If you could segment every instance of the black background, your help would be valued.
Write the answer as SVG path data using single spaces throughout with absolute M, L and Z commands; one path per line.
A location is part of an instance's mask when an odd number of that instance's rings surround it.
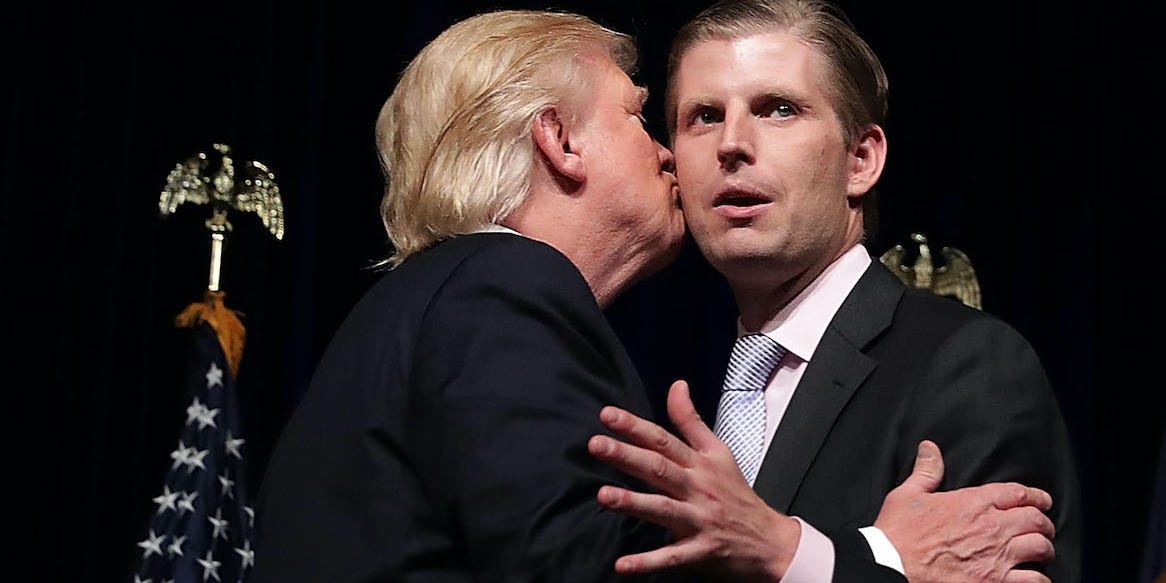
M 232 145 L 237 160 L 260 160 L 273 169 L 283 193 L 288 236 L 277 242 L 253 216 L 235 216 L 222 277 L 228 305 L 243 312 L 249 336 L 239 380 L 254 486 L 279 430 L 302 391 L 332 330 L 375 276 L 367 267 L 388 252 L 377 211 L 382 182 L 373 145 L 372 125 L 400 70 L 421 46 L 454 20 L 490 7 L 548 7 L 534 2 L 327 3 L 221 2 L 132 6 L 80 2 L 20 4 L 5 29 L 5 124 L 2 165 L 5 298 L 11 361 L 5 366 L 13 437 L 9 482 L 19 486 L 17 539 L 46 554 L 43 580 L 129 581 L 144 528 L 179 432 L 185 400 L 176 377 L 184 339 L 171 320 L 207 286 L 206 207 L 186 206 L 164 219 L 156 207 L 165 176 L 175 164 L 218 141 Z M 870 246 L 877 253 L 919 231 L 969 254 L 983 287 L 984 306 L 1029 337 L 1044 360 L 1069 425 L 1082 481 L 1086 515 L 1085 566 L 1088 581 L 1137 581 L 1163 428 L 1156 288 L 1161 224 L 1158 109 L 1149 87 L 1159 73 L 1149 10 L 1108 3 L 1087 11 L 1053 3 L 851 3 L 842 4 L 883 61 L 891 80 L 890 157 L 879 190 L 882 226 Z M 623 296 L 608 312 L 658 403 L 673 378 L 688 378 L 707 397 L 719 384 L 736 316 L 727 288 L 689 245 L 676 263 Z M 673 32 L 705 2 L 561 2 L 641 40 L 643 81 L 654 91 L 647 115 L 659 122 L 664 57 Z

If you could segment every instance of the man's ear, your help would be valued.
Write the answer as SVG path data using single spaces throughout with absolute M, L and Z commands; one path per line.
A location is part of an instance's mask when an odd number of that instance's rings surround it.
M 855 197 L 864 195 L 874 187 L 880 176 L 885 164 L 887 152 L 887 143 L 885 134 L 882 128 L 876 124 L 871 124 L 860 136 L 851 150 L 850 171 L 847 192 L 848 196 Z
M 581 183 L 585 181 L 586 174 L 582 158 L 571 150 L 571 140 L 570 129 L 564 121 L 556 108 L 552 106 L 541 111 L 536 118 L 532 131 L 535 144 L 555 171 L 569 179 Z

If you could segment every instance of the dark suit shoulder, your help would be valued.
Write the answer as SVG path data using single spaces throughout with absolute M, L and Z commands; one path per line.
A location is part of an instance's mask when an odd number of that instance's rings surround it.
M 895 318 L 896 324 L 904 324 L 912 328 L 915 334 L 928 334 L 937 339 L 960 333 L 975 336 L 989 336 L 1026 346 L 1031 349 L 1027 340 L 1014 326 L 996 315 L 967 306 L 952 298 L 937 295 L 921 290 L 907 289 L 897 309 Z
M 587 283 L 577 268 L 559 251 L 547 244 L 520 236 L 490 233 L 460 237 L 447 242 L 458 261 L 443 274 L 443 280 L 427 297 L 420 339 L 422 345 L 439 351 L 462 350 L 475 346 L 490 350 L 507 347 L 499 359 L 515 358 L 526 362 L 532 358 L 581 368 L 617 381 L 616 386 L 631 388 L 632 395 L 642 390 L 633 365 L 599 307 Z
M 906 289 L 903 295 L 899 311 L 908 311 L 915 317 L 919 317 L 936 320 L 945 323 L 961 324 L 968 321 L 985 318 L 996 319 L 994 315 L 968 306 L 953 298 L 942 296 L 922 290 L 912 289 Z
M 575 265 L 562 253 L 548 244 L 522 236 L 504 233 L 481 233 L 461 236 L 442 243 L 451 247 L 450 252 L 462 255 L 461 260 L 451 272 L 450 277 L 465 278 L 488 285 L 500 283 L 517 290 L 556 290 L 573 295 L 577 299 L 587 298 L 588 303 L 594 303 L 594 298 L 584 278 Z
M 993 314 L 967 306 L 953 298 L 906 287 L 882 264 L 873 262 L 831 322 L 831 326 L 856 346 L 880 359 L 890 355 L 897 360 L 907 354 L 925 354 L 936 349 L 950 338 L 969 334 L 973 337 L 998 337 L 1012 343 L 1028 344 L 1013 326 Z
M 430 321 L 429 330 L 443 330 L 450 326 L 460 327 L 467 326 L 476 333 L 486 332 L 475 323 L 484 318 L 492 319 L 496 325 L 534 328 L 526 332 L 536 334 L 556 330 L 560 341 L 581 342 L 623 349 L 604 317 L 586 280 L 571 261 L 552 246 L 529 238 L 508 234 L 488 233 L 460 237 L 443 244 L 456 248 L 456 262 L 444 261 L 448 268 L 442 275 L 442 280 L 426 297 L 427 305 L 423 312 L 425 320 Z M 508 330 L 510 335 L 519 334 L 519 329 Z
M 451 292 L 472 298 L 484 298 L 499 294 L 503 296 L 542 296 L 563 298 L 560 304 L 588 308 L 597 305 L 581 273 L 562 253 L 545 243 L 511 233 L 476 233 L 457 236 L 440 242 L 410 258 L 395 268 L 385 272 L 356 304 L 346 319 L 344 328 L 377 328 L 389 312 L 400 314 L 414 326 L 420 325 L 419 317 L 427 313 L 438 299 L 449 296 Z
M 444 240 L 408 259 L 398 267 L 386 273 L 382 281 L 388 280 L 413 278 L 420 274 L 441 277 L 447 277 L 460 270 L 471 269 L 476 273 L 495 277 L 534 276 L 541 280 L 561 278 L 568 274 L 581 281 L 582 277 L 575 266 L 560 252 L 546 243 L 515 234 L 490 232 L 461 235 Z
M 905 384 L 914 385 L 917 399 L 951 399 L 953 394 L 972 391 L 982 399 L 1006 401 L 1010 406 L 1046 404 L 1053 396 L 1043 366 L 1032 344 L 1012 325 L 993 314 L 969 307 L 954 299 L 919 290 L 906 290 L 895 311 L 894 323 L 883 341 L 872 347 L 871 353 L 882 362 L 891 363 L 900 370 L 894 374 Z M 906 383 L 906 379 L 916 375 L 910 371 L 918 372 L 916 383 Z

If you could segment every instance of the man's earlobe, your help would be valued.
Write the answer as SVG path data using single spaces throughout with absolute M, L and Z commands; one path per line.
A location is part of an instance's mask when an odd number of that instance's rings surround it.
M 885 133 L 879 125 L 875 124 L 867 128 L 859 138 L 851 153 L 852 159 L 848 192 L 849 196 L 862 196 L 876 184 L 880 177 L 886 161 L 887 146 Z

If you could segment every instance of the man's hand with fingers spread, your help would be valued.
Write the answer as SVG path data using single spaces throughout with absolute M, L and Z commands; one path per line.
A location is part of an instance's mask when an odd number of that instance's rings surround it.
M 590 440 L 589 449 L 595 457 L 630 475 L 636 476 L 658 490 L 658 494 L 638 493 L 607 485 L 599 490 L 598 501 L 606 507 L 671 529 L 675 542 L 662 548 L 617 559 L 616 570 L 625 574 L 654 572 L 683 566 L 728 581 L 776 581 L 782 577 L 798 545 L 801 528 L 797 521 L 772 509 L 761 500 L 744 479 L 729 449 L 713 434 L 695 411 L 685 381 L 676 381 L 669 392 L 667 406 L 670 419 L 683 437 L 683 442 L 658 425 L 613 406 L 602 409 L 601 421 L 624 442 L 599 434 Z
M 1025 563 L 1043 563 L 1053 558 L 1054 524 L 1044 513 L 1053 503 L 1047 492 L 1015 483 L 993 483 L 946 492 L 935 492 L 943 477 L 944 465 L 938 445 L 928 440 L 920 444 L 913 473 L 897 488 L 888 493 L 875 524 L 887 536 L 901 556 L 908 580 L 914 583 L 937 581 L 969 582 L 1002 581 L 1009 583 L 1047 583 L 1050 579 L 1037 571 L 1015 568 Z

